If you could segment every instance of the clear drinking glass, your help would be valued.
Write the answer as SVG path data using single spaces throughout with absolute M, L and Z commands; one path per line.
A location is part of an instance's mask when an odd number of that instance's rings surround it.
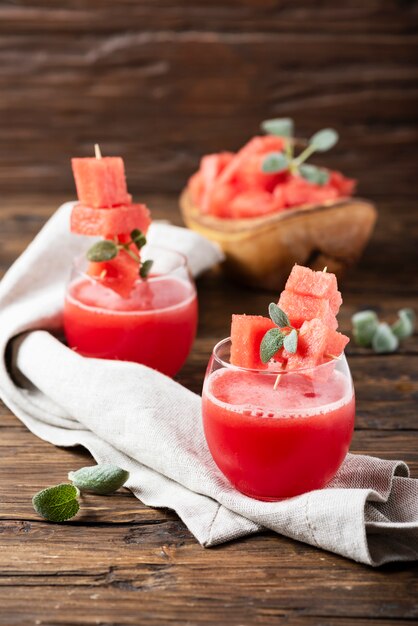
M 141 260 L 153 259 L 151 272 L 146 280 L 138 278 L 131 292 L 125 298 L 112 287 L 118 288 L 117 279 L 93 277 L 87 273 L 88 262 L 84 256 L 75 260 L 66 292 L 64 307 L 64 330 L 69 346 L 84 356 L 138 362 L 172 376 L 178 372 L 189 354 L 195 337 L 198 313 L 196 289 L 184 256 L 175 251 L 152 245 L 146 245 L 141 251 Z
M 230 365 L 230 337 L 219 342 L 214 348 L 208 366 L 204 382 L 202 402 L 204 432 L 211 453 L 218 467 L 237 489 L 248 496 L 262 500 L 272 501 L 293 496 L 325 486 L 335 475 L 346 455 L 352 438 L 355 413 L 355 396 L 350 370 L 344 354 L 330 362 L 308 369 L 281 371 L 277 369 L 255 370 Z

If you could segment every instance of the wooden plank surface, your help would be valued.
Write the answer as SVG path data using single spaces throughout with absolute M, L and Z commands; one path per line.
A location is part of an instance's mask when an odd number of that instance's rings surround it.
M 417 48 L 418 1 L 345 0 L 337 4 L 333 0 L 280 2 L 273 0 L 201 0 L 194 2 L 131 0 L 45 1 L 25 0 L 0 4 L 0 183 L 3 190 L 56 191 L 73 189 L 67 155 L 90 155 L 94 141 L 101 142 L 104 153 L 124 155 L 132 189 L 178 192 L 204 153 L 237 148 L 259 129 L 260 120 L 273 116 L 294 116 L 300 136 L 308 136 L 323 126 L 334 126 L 341 132 L 342 142 L 333 150 L 332 165 L 361 180 L 361 195 L 415 197 L 414 155 L 418 134 Z M 317 163 L 330 163 L 327 154 Z
M 109 497 L 88 496 L 78 519 L 60 526 L 43 522 L 32 510 L 31 495 L 45 486 L 65 480 L 67 472 L 91 461 L 84 449 L 58 449 L 34 437 L 0 402 L 0 623 L 5 626 L 48 625 L 139 624 L 270 625 L 282 623 L 298 626 L 400 625 L 418 623 L 418 564 L 394 564 L 375 570 L 268 532 L 206 551 L 201 548 L 173 512 L 146 508 L 126 490 Z M 380 357 L 350 345 L 349 360 L 356 387 L 358 413 L 352 451 L 408 461 L 413 475 L 418 478 L 418 341 L 415 335 L 394 355 Z M 377 232 L 360 266 L 349 274 L 343 282 L 344 302 L 340 318 L 343 330 L 348 331 L 350 315 L 361 307 L 374 306 L 391 321 L 401 305 L 418 308 L 416 275 L 417 255 L 414 241 L 418 228 L 413 202 L 381 203 Z M 199 394 L 206 365 L 213 343 L 227 334 L 231 312 L 260 313 L 272 299 L 270 293 L 250 291 L 227 282 L 212 272 L 198 280 L 200 317 L 198 337 L 189 359 L 177 380 Z M 25 246 L 64 197 L 27 195 L 3 197 L 0 206 L 0 273 L 4 271 Z M 179 222 L 175 196 L 151 195 L 146 199 L 156 216 Z

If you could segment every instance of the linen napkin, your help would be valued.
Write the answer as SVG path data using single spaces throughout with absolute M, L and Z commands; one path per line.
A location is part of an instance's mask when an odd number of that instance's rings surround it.
M 388 562 L 418 559 L 418 481 L 410 478 L 407 466 L 401 462 L 349 454 L 337 475 L 327 488 L 278 502 L 261 502 L 242 495 L 231 486 L 214 464 L 206 444 L 202 427 L 200 397 L 169 378 L 144 366 L 132 363 L 84 358 L 68 348 L 53 335 L 60 331 L 63 294 L 71 260 L 92 243 L 69 233 L 68 225 L 71 202 L 61 207 L 0 282 L 0 396 L 9 407 L 35 435 L 58 446 L 84 445 L 97 461 L 117 464 L 131 472 L 127 487 L 146 505 L 174 509 L 199 542 L 207 547 L 267 529 L 373 566 Z M 166 225 L 154 225 L 149 236 L 153 243 L 161 241 L 186 253 L 194 274 L 220 260 L 220 251 L 194 233 Z

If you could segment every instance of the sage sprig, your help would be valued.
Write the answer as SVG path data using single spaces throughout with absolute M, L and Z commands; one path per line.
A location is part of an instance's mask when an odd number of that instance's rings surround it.
M 78 498 L 80 494 L 79 490 L 73 485 L 62 483 L 62 484 L 42 490 L 33 496 L 32 501 L 35 511 L 41 516 L 49 521 L 56 522 L 63 522 L 75 516 L 79 510 L 79 505 Z
M 294 175 L 298 175 L 315 184 L 322 185 L 326 184 L 329 180 L 330 175 L 328 170 L 309 164 L 304 163 L 310 156 L 316 152 L 325 152 L 332 148 L 338 141 L 338 134 L 334 129 L 330 128 L 323 129 L 317 132 L 308 140 L 308 144 L 304 150 L 297 156 L 294 155 L 295 142 L 294 137 L 294 124 L 292 119 L 288 118 L 277 118 L 263 121 L 261 125 L 262 129 L 266 132 L 273 135 L 280 136 L 284 141 L 284 152 L 272 152 L 266 155 L 262 163 L 262 171 L 267 174 L 276 173 L 287 171 Z
M 69 472 L 68 477 L 77 488 L 81 491 L 86 491 L 102 495 L 107 495 L 116 491 L 125 484 L 129 477 L 129 472 L 114 465 L 106 464 L 97 464 L 99 465 L 85 467 L 78 470 Z
M 266 332 L 260 344 L 260 358 L 263 363 L 268 363 L 273 356 L 283 347 L 290 353 L 294 354 L 297 350 L 298 340 L 298 330 L 292 326 L 286 313 L 275 303 L 270 303 L 269 308 L 269 316 L 277 328 L 273 328 Z
M 87 491 L 101 495 L 113 493 L 125 484 L 129 477 L 129 472 L 113 465 L 103 464 L 82 468 L 74 472 L 69 472 L 68 477 L 73 484 L 64 483 L 42 490 L 33 496 L 32 503 L 35 510 L 40 516 L 49 521 L 56 522 L 63 522 L 75 516 L 80 508 L 79 500 L 80 492 Z
M 153 264 L 152 260 L 141 261 L 140 256 L 133 251 L 131 247 L 133 243 L 139 251 L 147 242 L 145 235 L 138 229 L 134 229 L 130 234 L 131 239 L 127 242 L 123 242 L 107 240 L 98 241 L 90 247 L 86 254 L 88 260 L 92 262 L 106 262 L 116 258 L 120 251 L 123 250 L 138 263 L 138 273 L 141 278 L 146 279 L 150 271 Z
M 391 326 L 385 322 L 381 322 L 375 312 L 371 310 L 360 311 L 352 316 L 353 336 L 357 345 L 364 347 L 370 347 L 377 353 L 388 353 L 395 352 L 398 348 L 401 341 L 411 336 L 414 332 L 416 315 L 413 310 L 409 308 L 404 308 L 398 311 L 398 319 Z

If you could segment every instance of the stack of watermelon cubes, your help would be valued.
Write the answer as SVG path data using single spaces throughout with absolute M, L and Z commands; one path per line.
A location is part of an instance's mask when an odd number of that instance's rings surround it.
M 262 168 L 263 161 L 268 154 L 274 152 L 281 152 L 286 148 L 283 137 L 269 135 L 253 137 L 238 153 L 224 152 L 207 155 L 202 158 L 199 170 L 189 179 L 188 188 L 192 202 L 204 214 L 212 215 L 219 218 L 248 218 L 261 216 L 308 204 L 319 204 L 331 200 L 352 195 L 356 181 L 345 177 L 339 171 L 329 171 L 329 181 L 325 184 L 321 185 L 310 182 L 304 178 L 288 171 L 276 173 L 263 173 Z
M 233 315 L 231 329 L 231 363 L 236 366 L 254 369 L 268 369 L 277 362 L 286 370 L 307 369 L 331 361 L 342 353 L 350 338 L 337 331 L 338 323 L 336 317 L 342 302 L 335 275 L 331 273 L 314 271 L 306 267 L 294 265 L 278 303 L 279 308 L 286 313 L 291 326 L 280 329 L 285 334 L 296 328 L 298 338 L 296 351 L 292 353 L 281 347 L 268 363 L 263 363 L 260 356 L 260 346 L 265 333 L 276 326 L 270 318 L 250 315 Z
M 78 234 L 104 238 L 119 243 L 125 243 L 131 240 L 130 232 L 138 228 L 145 236 L 151 222 L 149 210 L 144 204 L 132 204 L 132 196 L 128 193 L 123 159 L 119 157 L 72 158 L 72 166 L 79 202 L 72 210 L 71 219 L 71 232 Z M 113 260 L 101 262 L 90 262 L 87 270 L 88 274 L 95 277 L 123 297 L 128 297 L 135 282 L 138 278 L 138 262 L 122 249 Z M 138 258 L 139 251 L 132 242 L 131 247 Z

